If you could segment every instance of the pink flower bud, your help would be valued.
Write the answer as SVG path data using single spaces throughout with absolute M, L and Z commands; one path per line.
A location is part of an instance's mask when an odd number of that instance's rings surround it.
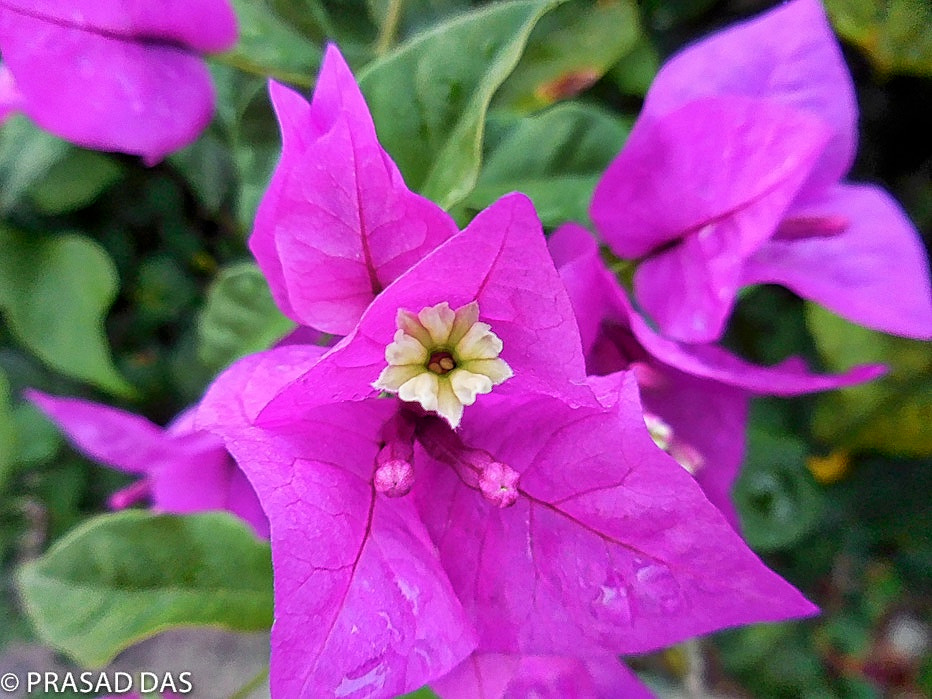
M 414 482 L 414 468 L 409 462 L 395 459 L 385 462 L 377 468 L 374 477 L 374 486 L 376 491 L 390 497 L 400 497 L 408 494 L 413 486 Z
M 517 483 L 520 475 L 508 465 L 497 461 L 492 461 L 486 465 L 479 476 L 479 487 L 484 497 L 490 502 L 503 509 L 509 507 L 515 503 L 518 497 Z

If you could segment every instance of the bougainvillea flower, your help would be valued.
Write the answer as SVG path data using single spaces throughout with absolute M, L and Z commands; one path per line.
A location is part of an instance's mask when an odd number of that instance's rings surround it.
M 431 684 L 431 688 L 443 699 L 517 699 L 523 697 L 536 697 L 540 699 L 562 699 L 566 697 L 581 699 L 651 699 L 654 695 L 614 656 L 593 659 L 553 656 L 522 656 L 489 653 L 472 655 L 447 676 Z
M 242 359 L 213 383 L 199 410 L 199 422 L 219 432 L 251 481 L 270 519 L 277 616 L 272 631 L 271 681 L 273 692 L 284 696 L 393 696 L 445 676 L 473 652 L 603 658 L 608 654 L 646 651 L 725 626 L 804 615 L 815 609 L 753 555 L 689 475 L 653 443 L 645 428 L 633 378 L 616 373 L 614 386 L 599 388 L 600 407 L 573 407 L 552 396 L 490 393 L 482 404 L 466 411 L 459 429 L 396 398 L 371 398 L 308 407 L 271 427 L 256 424 L 266 401 L 322 359 L 297 344 Z M 405 464 L 407 484 L 381 477 L 387 469 L 398 475 Z
M 592 404 L 595 400 L 586 385 L 585 364 L 571 305 L 548 252 L 539 220 L 528 198 L 520 194 L 509 194 L 479 214 L 464 231 L 447 240 L 389 285 L 366 308 L 352 332 L 331 349 L 313 369 L 284 386 L 263 410 L 260 423 L 286 422 L 313 405 L 341 400 L 353 400 L 379 395 L 379 381 L 395 357 L 393 345 L 405 318 L 445 304 L 454 312 L 476 303 L 473 334 L 480 333 L 492 351 L 487 358 L 461 355 L 462 367 L 473 377 L 456 398 L 462 406 L 482 403 L 486 387 L 494 393 L 517 394 L 532 392 L 556 395 L 578 404 Z M 431 359 L 447 351 L 451 357 L 459 350 L 425 337 L 428 348 L 422 348 L 423 369 L 441 379 L 447 379 L 430 369 Z M 456 425 L 460 410 L 455 406 L 437 412 Z M 315 268 L 309 268 L 304 276 L 313 276 Z
M 652 432 L 669 452 L 696 476 L 710 500 L 737 523 L 729 494 L 743 459 L 749 399 L 755 395 L 793 396 L 864 382 L 883 374 L 885 368 L 878 365 L 857 367 L 842 375 L 830 376 L 810 374 L 801 360 L 793 358 L 775 367 L 756 366 L 715 345 L 687 345 L 670 340 L 656 333 L 633 308 L 624 291 L 601 260 L 595 239 L 581 226 L 566 223 L 551 236 L 549 246 L 576 312 L 589 373 L 601 375 L 632 368 L 638 378 L 646 411 L 659 420 Z M 658 434 L 657 428 L 669 430 L 667 434 Z
M 5 0 L 0 6 L 0 52 L 3 62 L 0 80 L 0 118 L 10 110 L 22 111 L 44 129 L 84 147 L 138 154 L 151 164 L 193 141 L 209 122 L 214 108 L 214 90 L 200 53 L 227 50 L 236 40 L 236 20 L 228 0 L 174 0 L 170 2 L 121 2 L 117 0 Z
M 373 298 L 395 278 L 458 230 L 450 217 L 434 203 L 408 190 L 395 164 L 379 144 L 371 116 L 349 68 L 334 45 L 327 48 L 312 102 L 272 81 L 269 90 L 281 125 L 283 145 L 281 159 L 259 207 L 250 246 L 270 285 L 272 293 L 283 312 L 302 325 L 338 335 L 348 334 Z
M 55 397 L 32 390 L 26 396 L 61 429 L 76 448 L 90 458 L 126 473 L 141 476 L 138 481 L 110 497 L 110 507 L 120 510 L 140 501 L 149 501 L 154 510 L 170 513 L 181 514 L 210 510 L 230 511 L 251 525 L 258 535 L 268 538 L 268 522 L 254 491 L 219 439 L 208 432 L 194 429 L 192 408 L 184 412 L 164 429 L 137 415 L 82 399 Z
M 525 195 L 507 195 L 481 213 L 460 233 L 426 201 L 395 211 L 391 230 L 423 229 L 422 241 L 401 251 L 408 261 L 383 277 L 375 260 L 386 257 L 367 221 L 394 197 L 410 198 L 399 179 L 381 188 L 367 188 L 358 163 L 388 161 L 375 140 L 367 158 L 352 149 L 370 133 L 365 106 L 335 49 L 330 49 L 311 111 L 287 138 L 299 143 L 307 131 L 321 149 L 336 138 L 351 146 L 313 159 L 299 149 L 283 157 L 252 243 L 282 308 L 313 327 L 348 333 L 329 350 L 292 343 L 242 359 L 215 380 L 198 409 L 197 426 L 217 432 L 251 481 L 270 520 L 276 607 L 270 677 L 273 693 L 288 697 L 392 696 L 447 675 L 474 652 L 603 658 L 610 654 L 647 650 L 723 626 L 809 614 L 814 608 L 751 553 L 689 476 L 653 443 L 645 427 L 634 381 L 624 374 L 589 382 L 571 304 L 547 250 L 539 220 Z M 334 257 L 346 259 L 344 280 L 329 277 L 333 304 L 323 304 L 327 290 L 307 286 Z M 278 107 L 287 134 L 290 114 L 308 114 L 299 98 L 281 92 Z M 335 217 L 327 196 L 348 193 L 348 214 Z M 282 94 L 295 110 L 282 110 Z M 331 225 L 314 224 L 323 214 Z
M 741 286 L 777 282 L 857 323 L 886 332 L 921 338 L 932 336 L 932 298 L 926 254 L 913 226 L 893 199 L 879 187 L 840 183 L 852 162 L 856 145 L 856 105 L 850 76 L 821 4 L 816 0 L 794 0 L 754 19 L 708 37 L 671 58 L 658 73 L 630 137 L 597 186 L 591 206 L 592 220 L 613 251 L 623 258 L 644 258 L 634 277 L 638 301 L 668 337 L 690 342 L 711 342 L 720 337 Z

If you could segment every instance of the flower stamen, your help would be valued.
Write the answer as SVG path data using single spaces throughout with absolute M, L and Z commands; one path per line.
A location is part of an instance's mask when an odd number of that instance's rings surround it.
M 476 301 L 452 311 L 447 301 L 415 312 L 399 309 L 396 321 L 397 329 L 391 343 L 386 347 L 385 356 L 388 365 L 372 385 L 377 389 L 397 394 L 401 400 L 420 404 L 425 410 L 432 411 L 445 418 L 451 427 L 458 427 L 465 406 L 472 405 L 478 395 L 487 393 L 514 374 L 509 365 L 499 357 L 504 345 L 488 324 L 478 321 L 479 311 Z
M 436 374 L 443 375 L 448 373 L 456 367 L 455 361 L 450 353 L 446 351 L 439 351 L 431 354 L 428 364 L 428 369 Z

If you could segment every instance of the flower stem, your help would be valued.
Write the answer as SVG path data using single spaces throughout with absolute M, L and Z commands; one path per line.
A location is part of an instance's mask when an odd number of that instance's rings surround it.
M 403 0 L 389 0 L 384 22 L 381 27 L 374 49 L 375 56 L 379 57 L 388 52 L 393 45 L 401 14 L 401 8 Z

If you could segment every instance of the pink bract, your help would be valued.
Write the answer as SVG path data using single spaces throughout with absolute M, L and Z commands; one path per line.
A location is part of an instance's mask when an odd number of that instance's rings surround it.
M 269 89 L 282 128 L 283 154 L 259 208 L 250 246 L 269 282 L 273 294 L 282 310 L 300 324 L 343 336 L 351 331 L 371 300 L 400 274 L 458 230 L 450 217 L 438 206 L 407 189 L 398 169 L 378 142 L 373 122 L 355 80 L 339 52 L 332 45 L 326 52 L 311 105 L 298 94 L 272 81 Z
M 773 368 L 754 365 L 713 344 L 688 345 L 665 338 L 650 327 L 634 309 L 626 294 L 601 260 L 595 238 L 579 225 L 566 223 L 551 236 L 549 245 L 579 321 L 588 372 L 599 376 L 633 368 L 641 383 L 641 395 L 647 410 L 663 419 L 673 430 L 676 441 L 697 451 L 703 462 L 695 475 L 709 498 L 737 525 L 737 518 L 729 493 L 742 463 L 749 401 L 755 395 L 792 396 L 866 382 L 884 373 L 885 367 L 877 365 L 857 367 L 842 375 L 828 376 L 809 373 L 800 359 L 791 359 Z

